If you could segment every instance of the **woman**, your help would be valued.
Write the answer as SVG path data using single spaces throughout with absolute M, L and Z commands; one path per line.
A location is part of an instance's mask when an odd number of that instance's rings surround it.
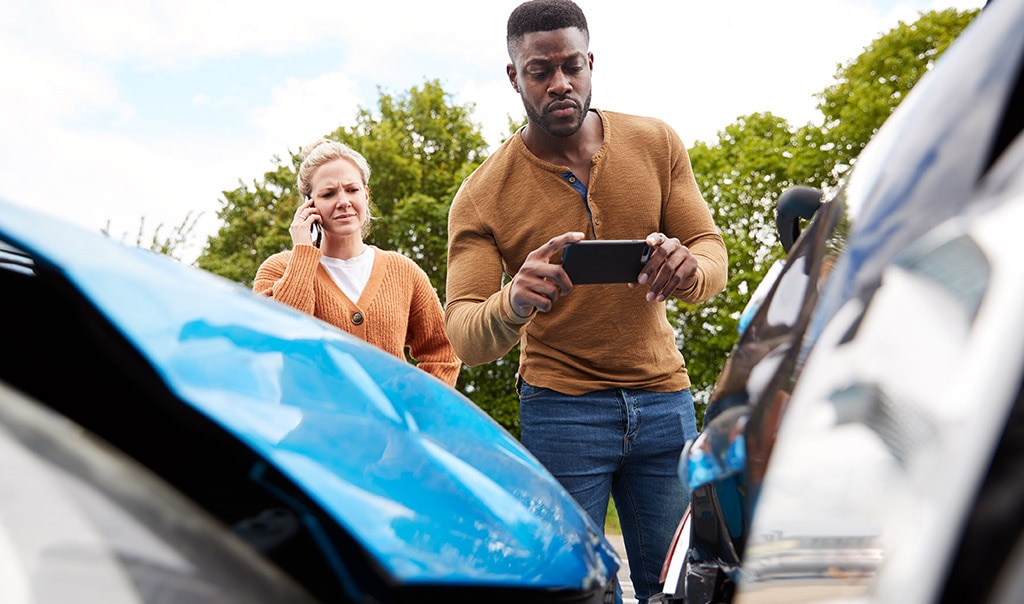
M 298 172 L 298 188 L 303 200 L 289 228 L 294 248 L 268 257 L 258 269 L 253 286 L 254 290 L 328 322 L 400 358 L 405 358 L 406 348 L 418 367 L 451 385 L 455 385 L 461 365 L 446 335 L 441 304 L 424 271 L 412 260 L 396 252 L 383 250 L 364 243 L 371 217 L 368 181 L 371 169 L 362 155 L 342 143 L 327 139 L 320 139 L 303 149 L 304 158 Z

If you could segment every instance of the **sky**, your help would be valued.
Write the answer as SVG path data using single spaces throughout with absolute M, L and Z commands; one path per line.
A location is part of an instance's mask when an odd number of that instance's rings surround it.
M 342 126 L 351 126 L 359 109 L 376 109 L 380 92 L 398 95 L 435 78 L 458 105 L 474 104 L 473 117 L 493 149 L 507 131 L 509 115 L 518 122 L 524 115 L 521 102 L 506 78 L 505 24 L 519 0 L 294 0 L 274 3 L 263 0 L 4 0 L 0 9 L 0 198 L 133 243 L 141 226 L 147 239 L 159 225 L 164 236 L 191 216 L 197 225 L 182 258 L 190 263 L 218 228 L 224 191 L 252 184 L 305 144 Z M 832 83 L 837 67 L 854 59 L 871 41 L 901 22 L 910 23 L 929 10 L 981 8 L 985 0 L 736 0 L 576 0 L 587 15 L 594 57 L 593 102 L 594 107 L 660 117 L 674 127 L 686 144 L 717 141 L 717 133 L 743 115 L 769 111 L 795 125 L 821 122 L 814 95 Z

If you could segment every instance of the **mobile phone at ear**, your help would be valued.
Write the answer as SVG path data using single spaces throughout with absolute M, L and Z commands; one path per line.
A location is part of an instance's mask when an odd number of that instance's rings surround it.
M 562 265 L 574 285 L 591 284 L 628 283 L 636 282 L 640 272 L 648 260 L 652 250 L 645 240 L 583 240 L 566 246 L 563 251 Z
M 315 247 L 319 248 L 321 244 L 322 236 L 322 227 L 318 222 L 314 222 L 311 226 L 311 230 L 312 242 Z
M 311 231 L 312 243 L 315 247 L 319 248 L 321 244 L 322 238 L 322 227 L 319 222 L 313 222 L 311 226 Z M 306 201 L 311 201 L 311 195 L 306 195 L 305 197 Z M 311 208 L 315 209 L 312 205 Z

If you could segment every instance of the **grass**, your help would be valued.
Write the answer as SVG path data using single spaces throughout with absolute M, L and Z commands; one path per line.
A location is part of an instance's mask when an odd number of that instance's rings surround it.
M 613 501 L 610 500 L 606 517 L 605 528 L 605 532 L 611 534 L 621 534 L 621 529 L 617 512 Z

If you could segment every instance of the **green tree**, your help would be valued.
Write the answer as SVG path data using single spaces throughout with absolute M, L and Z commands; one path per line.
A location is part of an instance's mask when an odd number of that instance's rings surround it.
M 367 157 L 372 169 L 370 186 L 375 218 L 367 241 L 376 245 L 405 253 L 423 266 L 443 300 L 445 278 L 448 205 L 459 183 L 484 157 L 487 145 L 478 128 L 470 119 L 473 106 L 455 106 L 437 81 L 432 81 L 396 97 L 379 91 L 378 111 L 359 108 L 354 127 L 342 127 L 324 136 L 347 143 Z M 301 161 L 300 151 L 290 152 L 286 161 L 275 157 L 276 168 L 249 186 L 241 182 L 234 191 L 225 191 L 218 217 L 225 222 L 198 259 L 198 266 L 250 286 L 260 263 L 271 254 L 290 248 L 289 224 L 300 201 L 296 188 L 297 169 Z
M 719 373 L 736 339 L 739 316 L 749 296 L 771 264 L 785 255 L 778 244 L 775 222 L 775 201 L 780 191 L 796 184 L 821 183 L 828 171 L 817 150 L 816 132 L 809 128 L 794 128 L 783 119 L 767 113 L 745 116 L 719 133 L 717 143 L 710 145 L 698 141 L 689 151 L 698 185 L 711 209 L 729 253 L 729 282 L 724 292 L 697 306 L 676 302 L 669 307 L 670 318 L 677 327 L 678 342 L 685 355 L 700 418 Z
M 366 157 L 372 168 L 371 197 L 376 207 L 376 217 L 369 239 L 377 246 L 402 252 L 419 263 L 429 275 L 434 286 L 443 301 L 446 271 L 448 207 L 460 183 L 486 156 L 487 145 L 478 125 L 471 120 L 474 105 L 455 106 L 436 80 L 396 97 L 380 91 L 378 110 L 359 109 L 354 128 L 342 127 L 328 135 L 357 149 Z
M 240 182 L 238 188 L 224 192 L 218 216 L 223 222 L 217 234 L 208 239 L 207 245 L 196 261 L 199 267 L 251 287 L 258 267 L 263 260 L 274 253 L 290 248 L 291 240 L 288 230 L 293 215 L 300 202 L 296 187 L 296 174 L 299 157 L 292 153 L 289 163 L 285 164 L 279 157 L 273 158 L 278 167 L 264 175 L 262 180 L 254 181 L 252 189 Z
M 963 11 L 949 9 L 924 13 L 912 24 L 902 22 L 869 44 L 861 54 L 846 64 L 838 66 L 835 83 L 816 95 L 819 100 L 818 107 L 825 119 L 823 129 L 828 145 L 824 147 L 837 177 L 845 173 L 868 141 L 923 75 L 933 68 L 936 61 L 979 13 L 979 9 Z

